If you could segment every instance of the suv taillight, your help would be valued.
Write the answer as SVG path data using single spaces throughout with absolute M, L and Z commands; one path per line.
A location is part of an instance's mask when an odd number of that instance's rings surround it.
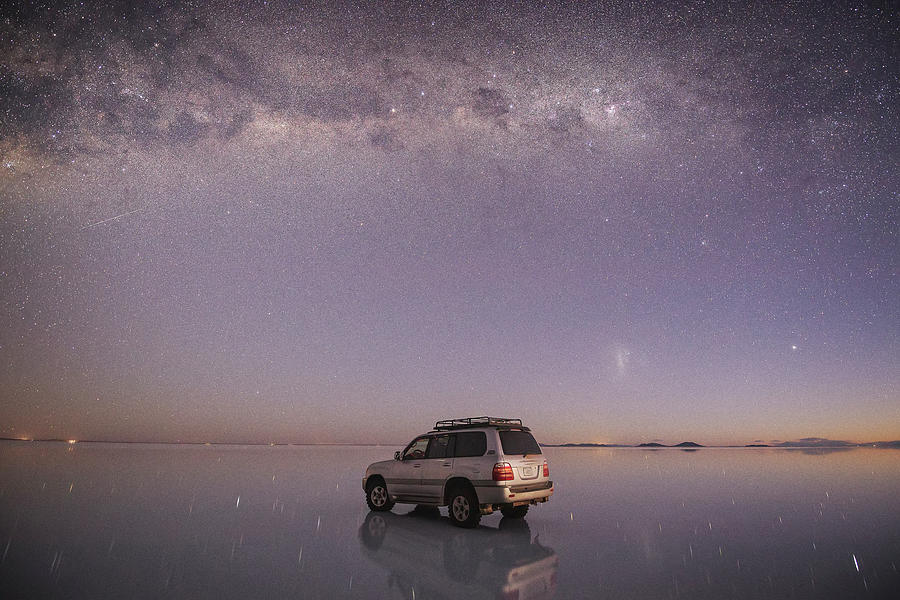
M 549 477 L 549 467 L 547 462 L 546 459 L 543 463 L 543 477 Z
M 496 463 L 493 468 L 492 473 L 492 479 L 495 481 L 512 481 L 514 477 L 513 471 L 511 465 L 507 462 L 503 462 L 501 463 Z

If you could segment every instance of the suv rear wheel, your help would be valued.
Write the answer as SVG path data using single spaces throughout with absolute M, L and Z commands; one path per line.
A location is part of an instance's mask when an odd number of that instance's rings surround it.
M 380 477 L 367 483 L 366 498 L 368 507 L 373 511 L 390 511 L 394 505 L 387 491 L 386 484 Z
M 480 521 L 481 517 L 481 513 L 476 494 L 470 487 L 460 486 L 451 491 L 449 498 L 449 516 L 452 523 L 458 527 L 472 528 L 476 527 Z
M 503 516 L 507 518 L 523 518 L 528 512 L 529 507 L 526 503 L 526 505 L 514 506 L 502 506 L 500 510 Z

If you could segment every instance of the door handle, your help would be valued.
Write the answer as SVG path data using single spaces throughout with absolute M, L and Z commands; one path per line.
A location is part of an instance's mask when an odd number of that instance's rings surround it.
M 442 467 L 451 467 L 452 465 L 452 463 L 443 463 Z
M 421 468 L 421 465 L 417 464 L 413 465 L 413 468 Z

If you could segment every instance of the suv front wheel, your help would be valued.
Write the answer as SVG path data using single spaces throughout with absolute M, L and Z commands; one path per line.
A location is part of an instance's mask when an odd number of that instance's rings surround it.
M 460 527 L 473 528 L 477 526 L 481 518 L 481 513 L 476 494 L 471 488 L 461 486 L 456 488 L 450 493 L 448 509 L 450 519 L 453 524 Z
M 380 477 L 368 483 L 366 491 L 366 499 L 368 507 L 373 511 L 390 511 L 394 505 L 387 491 L 386 484 Z

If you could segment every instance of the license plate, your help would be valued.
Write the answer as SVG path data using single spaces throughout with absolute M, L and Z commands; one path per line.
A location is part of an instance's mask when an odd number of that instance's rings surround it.
M 536 476 L 537 472 L 537 467 L 533 466 L 526 466 L 528 467 L 523 467 L 523 477 L 532 477 Z

